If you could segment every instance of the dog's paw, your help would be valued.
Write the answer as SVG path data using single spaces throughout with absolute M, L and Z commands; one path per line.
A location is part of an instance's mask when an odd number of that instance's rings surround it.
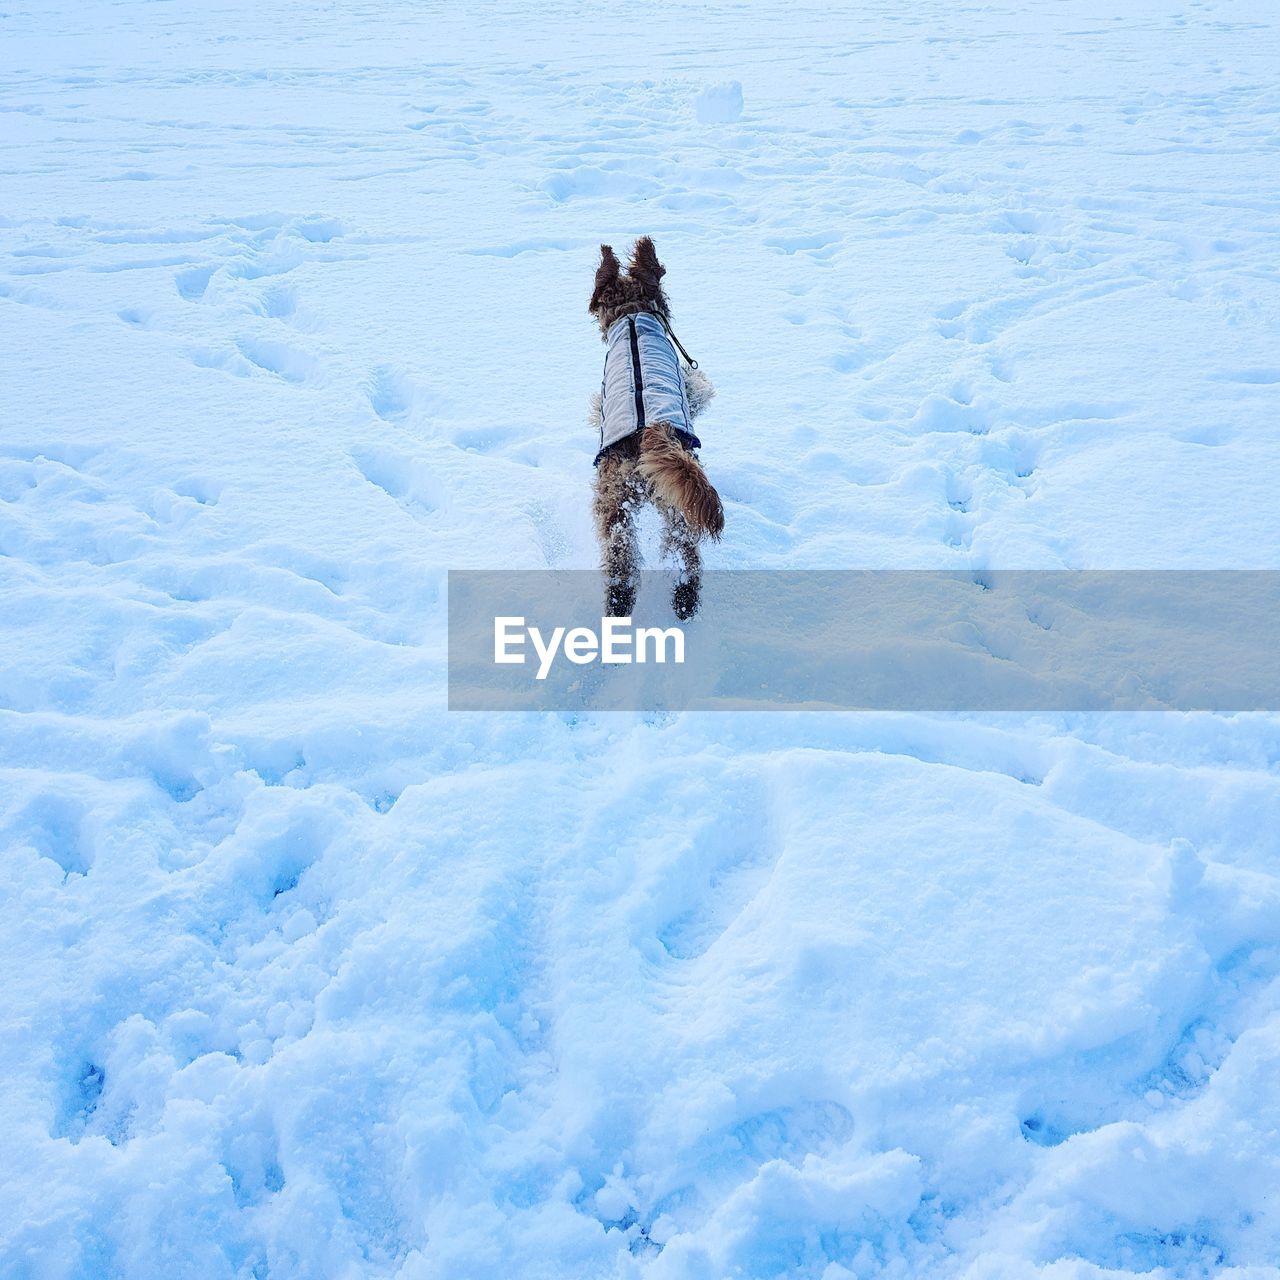
M 697 613 L 700 605 L 700 579 L 696 577 L 680 581 L 673 590 L 672 607 L 677 618 L 681 621 L 687 621 Z

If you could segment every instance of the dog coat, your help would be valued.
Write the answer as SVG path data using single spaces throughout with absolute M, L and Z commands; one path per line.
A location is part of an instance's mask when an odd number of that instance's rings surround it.
M 679 357 L 662 321 L 652 314 L 642 313 L 617 319 L 607 331 L 605 364 L 601 388 L 600 446 L 595 459 L 596 465 L 609 447 L 653 422 L 668 422 L 687 448 L 694 449 L 702 444 L 692 430 L 689 401 Z

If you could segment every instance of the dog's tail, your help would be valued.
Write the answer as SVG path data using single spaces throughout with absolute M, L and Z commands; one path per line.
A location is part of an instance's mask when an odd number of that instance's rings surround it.
M 724 528 L 724 514 L 721 499 L 695 456 L 683 447 L 668 424 L 661 422 L 648 425 L 641 434 L 638 470 L 648 482 L 656 500 L 680 511 L 695 534 L 705 533 L 717 541 Z

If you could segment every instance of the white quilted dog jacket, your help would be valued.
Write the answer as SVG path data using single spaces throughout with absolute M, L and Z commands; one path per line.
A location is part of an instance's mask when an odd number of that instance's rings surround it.
M 617 319 L 606 333 L 606 356 L 601 391 L 600 447 L 595 460 L 597 464 L 607 448 L 651 423 L 662 421 L 670 423 L 687 448 L 699 448 L 701 443 L 692 431 L 690 405 L 679 357 L 662 321 L 654 315 L 643 313 Z

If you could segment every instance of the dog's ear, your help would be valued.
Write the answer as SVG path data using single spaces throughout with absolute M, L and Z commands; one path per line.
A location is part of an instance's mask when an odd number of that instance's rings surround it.
M 666 274 L 666 269 L 659 261 L 651 237 L 645 236 L 636 241 L 632 254 L 632 260 L 629 274 L 635 279 L 651 289 L 656 290 L 662 277 Z
M 594 314 L 600 305 L 602 293 L 619 279 L 620 265 L 611 246 L 602 243 L 601 248 L 601 259 L 596 273 L 594 287 L 589 304 L 589 312 Z
M 629 276 L 640 286 L 645 300 L 664 316 L 669 313 L 668 303 L 660 279 L 666 274 L 666 270 L 658 260 L 652 240 L 646 236 L 637 240 L 633 249 Z

